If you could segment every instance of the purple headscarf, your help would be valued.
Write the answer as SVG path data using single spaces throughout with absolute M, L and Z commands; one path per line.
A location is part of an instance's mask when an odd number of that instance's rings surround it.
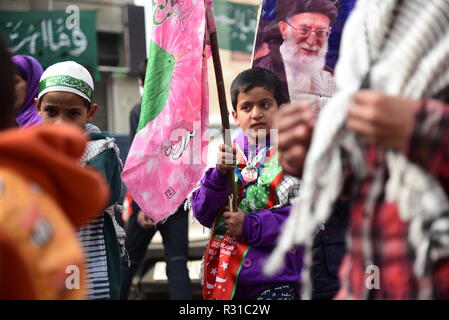
M 25 55 L 15 55 L 12 59 L 17 67 L 17 71 L 19 74 L 27 83 L 26 95 L 22 106 L 19 111 L 18 115 L 16 117 L 16 121 L 19 127 L 25 127 L 36 124 L 41 123 L 42 121 L 36 109 L 34 102 L 34 98 L 36 98 L 38 94 L 39 83 L 43 70 L 39 62 L 33 57 Z

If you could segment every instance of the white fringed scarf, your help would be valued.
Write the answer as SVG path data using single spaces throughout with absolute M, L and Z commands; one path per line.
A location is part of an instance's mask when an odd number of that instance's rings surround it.
M 365 75 L 369 74 L 370 88 L 390 95 L 402 95 L 413 99 L 434 98 L 449 85 L 449 0 L 358 0 L 356 7 L 348 19 L 343 34 L 340 57 L 336 70 L 337 93 L 320 114 L 305 165 L 301 197 L 292 211 L 282 233 L 277 247 L 265 266 L 266 274 L 272 274 L 281 267 L 284 254 L 296 244 L 305 244 L 307 249 L 304 276 L 304 298 L 310 298 L 311 288 L 310 273 L 313 236 L 317 226 L 327 221 L 332 211 L 333 204 L 341 192 L 343 181 L 340 148 L 349 144 L 352 150 L 350 162 L 354 173 L 360 179 L 366 175 L 365 160 L 363 150 L 354 133 L 346 128 L 347 110 L 351 103 L 351 98 L 362 86 Z M 401 220 L 410 222 L 409 242 L 416 254 L 414 269 L 417 278 L 429 276 L 433 263 L 443 255 L 448 256 L 448 246 L 441 237 L 449 232 L 449 219 L 442 215 L 449 210 L 448 200 L 437 180 L 409 161 L 401 154 L 390 150 L 385 154 L 390 177 L 386 186 L 386 201 L 397 203 Z

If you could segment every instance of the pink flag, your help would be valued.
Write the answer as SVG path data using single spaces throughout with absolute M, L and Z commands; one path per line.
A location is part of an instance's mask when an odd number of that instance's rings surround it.
M 122 178 L 133 198 L 144 212 L 156 222 L 165 219 L 173 213 L 197 184 L 204 173 L 207 164 L 208 124 L 207 57 L 205 47 L 206 21 L 206 9 L 205 0 L 158 0 L 153 2 L 152 40 L 150 45 L 141 114 L 137 133 L 130 149 L 123 173 Z

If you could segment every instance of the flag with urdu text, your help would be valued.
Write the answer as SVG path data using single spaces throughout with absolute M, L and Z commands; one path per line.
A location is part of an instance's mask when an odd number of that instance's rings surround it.
M 208 125 L 207 57 L 205 43 L 206 27 L 205 0 L 153 0 L 152 33 L 138 131 L 132 143 L 122 176 L 124 183 L 134 199 L 143 211 L 156 222 L 164 219 L 171 215 L 185 199 L 199 181 L 204 173 L 207 161 Z

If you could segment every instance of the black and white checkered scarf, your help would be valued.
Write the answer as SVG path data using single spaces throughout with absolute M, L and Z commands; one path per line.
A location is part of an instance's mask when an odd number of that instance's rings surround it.
M 304 278 L 305 298 L 310 297 L 310 282 L 309 275 L 311 260 L 310 250 L 314 231 L 318 225 L 325 222 L 331 213 L 333 204 L 341 192 L 343 181 L 340 148 L 346 144 L 352 145 L 351 167 L 358 178 L 362 178 L 366 172 L 363 150 L 354 133 L 346 128 L 347 110 L 351 103 L 351 97 L 363 86 L 364 80 L 368 79 L 371 89 L 390 95 L 401 95 L 414 99 L 439 98 L 449 85 L 449 0 L 359 0 L 344 29 L 339 61 L 336 68 L 337 93 L 320 114 L 305 165 L 301 197 L 287 221 L 278 245 L 265 268 L 270 275 L 282 265 L 282 256 L 294 245 L 305 244 L 308 249 Z M 441 257 L 438 252 L 448 251 L 443 238 L 449 231 L 449 222 L 443 213 L 449 211 L 449 202 L 438 181 L 416 165 L 409 162 L 403 154 L 387 150 L 386 161 L 390 177 L 386 187 L 386 200 L 398 203 L 401 220 L 410 222 L 410 234 L 409 241 L 416 255 L 414 270 L 418 278 L 428 276 L 435 261 L 432 257 Z

